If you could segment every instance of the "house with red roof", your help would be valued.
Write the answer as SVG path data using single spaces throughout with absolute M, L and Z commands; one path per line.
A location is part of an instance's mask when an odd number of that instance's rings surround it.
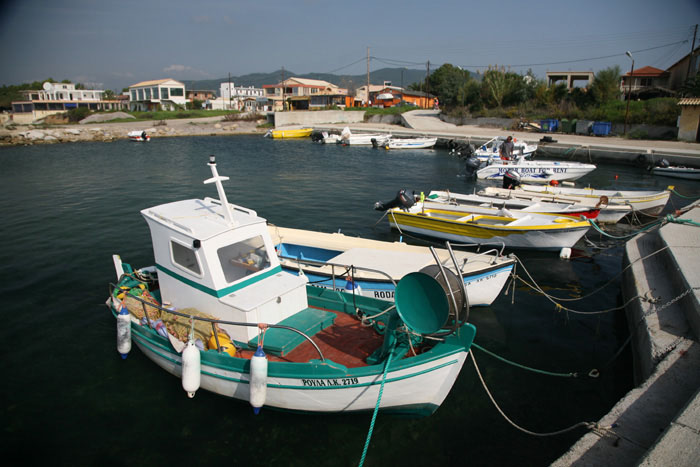
M 668 85 L 670 74 L 668 71 L 663 70 L 650 66 L 645 66 L 626 73 L 622 77 L 620 87 L 624 99 L 629 94 L 631 99 L 647 99 L 655 97 L 662 97 L 675 95 L 675 91 L 671 90 Z

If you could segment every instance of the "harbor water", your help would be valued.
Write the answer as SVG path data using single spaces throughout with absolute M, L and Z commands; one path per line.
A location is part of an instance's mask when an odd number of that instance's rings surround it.
M 0 331 L 0 352 L 3 372 L 0 446 L 7 465 L 250 465 L 335 466 L 358 465 L 371 420 L 371 413 L 326 415 L 296 414 L 264 409 L 257 417 L 246 403 L 200 391 L 189 400 L 177 379 L 150 362 L 135 346 L 125 361 L 116 352 L 116 322 L 104 303 L 115 274 L 111 254 L 118 254 L 135 268 L 154 264 L 149 232 L 140 209 L 180 199 L 218 195 L 212 186 L 201 183 L 212 175 L 206 163 L 210 154 L 217 156 L 219 174 L 231 177 L 224 185 L 230 202 L 253 209 L 268 221 L 281 226 L 398 241 L 399 237 L 372 204 L 392 199 L 400 188 L 419 191 L 441 189 L 469 193 L 485 184 L 463 177 L 463 162 L 441 149 L 393 151 L 264 139 L 259 136 L 157 138 L 148 143 L 116 142 L 27 146 L 0 149 L 0 211 L 3 217 L 0 256 L 0 288 L 3 300 Z M 520 282 L 488 307 L 472 309 L 471 320 L 477 327 L 476 344 L 522 365 L 558 373 L 579 372 L 580 378 L 567 378 L 531 372 L 507 364 L 479 350 L 472 351 L 494 399 L 513 422 L 533 432 L 552 432 L 582 421 L 595 421 L 632 387 L 631 350 L 623 346 L 629 334 L 623 310 L 590 315 L 563 311 Z M 430 418 L 408 419 L 379 414 L 364 465 L 472 465 L 548 465 L 585 432 L 582 428 L 562 435 L 537 437 L 518 431 L 497 412 L 485 392 L 469 358 L 444 404 Z M 520 276 L 527 271 L 548 294 L 572 299 L 604 288 L 583 300 L 566 304 L 585 313 L 619 307 L 622 247 L 591 230 L 570 261 L 560 260 L 556 253 L 518 251 Z M 603 165 L 579 182 L 600 188 L 661 190 L 671 183 L 686 196 L 700 196 L 698 183 L 654 177 L 640 167 Z M 673 195 L 667 211 L 689 202 Z M 404 241 L 423 245 L 427 242 L 404 235 Z M 587 376 L 592 368 L 601 372 L 597 379 Z

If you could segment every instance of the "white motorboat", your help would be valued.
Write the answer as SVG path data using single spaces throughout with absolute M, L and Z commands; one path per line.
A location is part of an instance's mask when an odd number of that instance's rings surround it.
M 700 169 L 696 168 L 687 167 L 681 166 L 669 166 L 665 167 L 653 167 L 650 172 L 654 175 L 663 176 L 682 179 L 693 180 L 700 180 Z
M 150 141 L 151 137 L 144 131 L 134 130 L 136 131 L 131 131 L 128 133 L 128 137 L 130 141 L 141 142 L 145 142 Z
M 376 144 L 382 147 L 391 136 L 390 134 L 371 133 L 365 134 L 355 134 L 347 127 L 345 127 L 341 134 L 339 143 L 346 145 L 372 145 Z
M 564 196 L 570 199 L 589 200 L 596 202 L 602 201 L 609 205 L 629 205 L 632 211 L 655 217 L 660 214 L 669 199 L 673 186 L 669 186 L 667 190 L 661 191 L 635 190 L 605 190 L 590 188 L 580 188 L 544 185 L 521 185 L 512 191 L 517 192 L 536 194 L 543 198 L 551 195 Z
M 401 242 L 388 242 L 349 236 L 339 233 L 326 233 L 280 227 L 269 224 L 269 230 L 282 266 L 286 270 L 295 274 L 301 270 L 313 286 L 341 290 L 355 289 L 359 295 L 393 301 L 396 283 L 407 274 L 418 271 L 425 272 L 435 271 L 435 259 L 428 247 L 411 245 Z M 497 250 L 481 253 L 454 250 L 454 254 L 460 268 L 471 306 L 483 306 L 490 305 L 503 288 L 514 266 L 514 258 L 500 256 Z M 447 249 L 434 248 L 442 265 L 454 274 L 454 268 Z
M 430 191 L 428 195 L 425 197 L 426 201 L 461 207 L 468 209 L 472 207 L 488 208 L 496 210 L 501 209 L 513 210 L 515 209 L 527 212 L 557 214 L 566 215 L 579 218 L 583 217 L 587 219 L 597 219 L 601 208 L 574 202 L 546 202 L 514 198 L 501 198 L 476 194 L 463 194 L 446 191 Z
M 437 137 L 410 137 L 400 138 L 391 136 L 382 146 L 386 149 L 425 149 L 434 147 L 437 142 Z
M 561 181 L 566 180 L 575 180 L 587 174 L 596 169 L 596 165 L 574 162 L 567 162 L 543 160 L 527 160 L 519 157 L 511 161 L 498 159 L 489 161 L 486 166 L 476 170 L 477 179 L 501 179 L 507 171 L 513 171 L 519 175 L 521 181 L 536 183 L 548 183 L 553 180 Z
M 598 217 L 594 220 L 599 223 L 612 224 L 619 222 L 624 217 L 632 212 L 632 206 L 625 204 L 609 204 L 605 198 L 596 199 L 592 198 L 570 197 L 572 196 L 527 192 L 517 188 L 509 189 L 497 187 L 487 187 L 477 193 L 485 197 L 494 199 L 496 204 L 502 200 L 532 202 L 542 205 L 553 203 L 558 204 L 573 204 L 577 206 L 583 206 L 592 209 L 599 209 Z
M 480 146 L 474 151 L 473 156 L 478 158 L 483 162 L 487 161 L 490 159 L 500 159 L 500 148 L 507 138 L 500 136 L 498 136 Z M 529 159 L 534 154 L 538 147 L 536 144 L 530 144 L 524 141 L 518 141 L 514 138 L 513 156 L 523 157 Z

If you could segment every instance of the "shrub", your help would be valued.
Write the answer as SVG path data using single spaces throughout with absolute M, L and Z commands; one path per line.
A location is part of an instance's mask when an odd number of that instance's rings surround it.
M 73 109 L 69 110 L 66 114 L 70 122 L 75 123 L 80 121 L 87 117 L 91 113 L 88 107 L 80 107 Z

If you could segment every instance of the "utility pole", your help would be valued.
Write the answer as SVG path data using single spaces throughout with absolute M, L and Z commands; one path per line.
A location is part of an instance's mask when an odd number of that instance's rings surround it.
M 231 110 L 232 93 L 231 88 L 231 76 L 229 71 L 228 78 L 228 84 L 229 102 L 229 108 L 227 109 Z
M 282 98 L 282 111 L 286 110 L 285 109 L 285 73 L 284 66 L 282 66 L 282 94 L 281 92 Z
M 370 102 L 370 49 L 371 48 L 367 47 L 367 105 L 369 108 Z
M 693 54 L 694 54 L 696 35 L 697 37 L 698 24 L 696 24 L 694 30 L 693 40 L 692 43 L 689 58 L 687 71 L 686 76 L 686 81 L 688 80 L 690 72 L 690 70 L 693 64 Z
M 430 66 L 430 62 L 428 59 L 427 64 L 427 68 L 426 81 L 425 88 L 426 96 L 425 98 L 426 108 L 428 108 L 428 98 L 430 86 L 429 84 Z

